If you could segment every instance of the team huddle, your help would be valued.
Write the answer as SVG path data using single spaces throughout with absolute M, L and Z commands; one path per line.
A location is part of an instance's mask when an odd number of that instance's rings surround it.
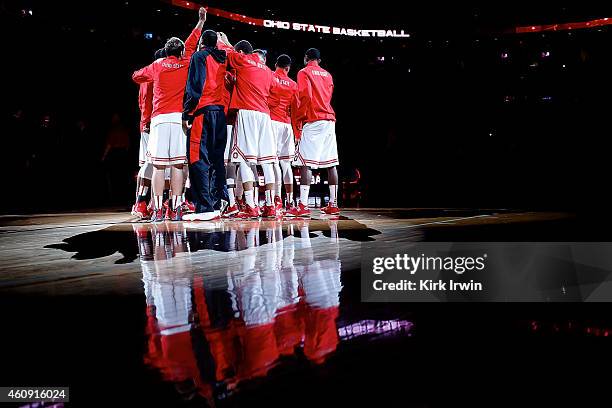
M 331 104 L 333 81 L 331 74 L 319 66 L 321 58 L 319 50 L 312 48 L 307 50 L 304 59 L 305 67 L 297 74 L 297 83 L 288 76 L 293 61 L 285 54 L 278 56 L 273 72 L 266 64 L 266 51 L 255 49 L 246 39 L 232 45 L 224 33 L 203 29 L 206 18 L 206 10 L 200 7 L 198 23 L 185 42 L 175 37 L 169 39 L 163 48 L 155 52 L 155 62 L 133 73 L 133 80 L 140 85 L 141 137 L 136 202 L 132 208 L 132 214 L 156 222 L 167 220 L 204 221 L 222 218 L 249 219 L 263 217 L 310 217 L 308 199 L 312 176 L 311 169 L 327 168 L 330 197 L 328 205 L 320 210 L 325 214 L 338 215 L 338 158 L 335 130 L 335 114 Z M 262 169 L 265 187 L 265 205 L 260 209 L 259 202 L 257 165 Z M 294 201 L 294 166 L 300 169 L 299 193 Z M 185 200 L 187 188 L 194 203 Z

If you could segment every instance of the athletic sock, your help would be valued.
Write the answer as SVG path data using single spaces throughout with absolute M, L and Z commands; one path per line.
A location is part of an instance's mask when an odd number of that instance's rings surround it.
M 265 190 L 265 198 L 266 206 L 272 206 L 273 202 L 273 200 L 272 193 L 273 195 L 273 190 Z
M 246 191 L 245 189 L 244 193 L 246 204 L 253 208 L 255 207 L 254 198 L 254 190 L 252 190 Z
M 182 195 L 173 195 L 172 198 L 172 209 L 175 210 L 182 204 Z
M 235 193 L 235 189 L 233 188 L 228 188 L 229 205 L 230 207 L 235 205 L 236 203 Z
M 330 193 L 330 198 L 329 205 L 332 206 L 337 206 L 337 197 L 338 185 L 331 185 L 330 183 L 329 187 Z
M 155 197 L 154 195 L 155 210 L 159 210 L 163 209 L 163 204 L 164 200 L 163 195 L 156 195 Z
M 230 207 L 235 205 L 235 184 L 235 179 L 229 177 L 226 181 L 228 193 L 229 201 L 229 205 Z M 230 186 L 234 186 L 234 187 L 228 187 Z
M 290 193 L 286 193 L 286 205 L 287 207 L 291 207 L 293 204 L 293 192 L 288 192 Z
M 140 202 L 142 201 L 146 201 L 149 188 L 148 186 L 140 186 L 139 188 L 137 201 Z
M 259 206 L 259 191 L 257 186 L 255 185 L 254 184 L 253 191 L 253 199 L 255 203 Z
M 308 201 L 309 195 L 310 185 L 300 185 L 300 203 L 307 207 L 308 205 Z

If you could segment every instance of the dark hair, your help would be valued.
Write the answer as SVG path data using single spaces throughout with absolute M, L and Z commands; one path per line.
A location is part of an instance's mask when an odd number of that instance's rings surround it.
M 283 54 L 278 57 L 276 62 L 276 66 L 280 68 L 288 68 L 291 64 L 292 62 L 291 58 L 287 55 L 285 54 Z
M 311 48 L 307 50 L 305 55 L 307 60 L 309 61 L 314 60 L 320 60 L 321 58 L 320 52 L 318 49 L 314 48 Z
M 167 57 L 173 56 L 178 57 L 180 57 L 184 49 L 184 43 L 180 39 L 176 37 L 171 37 L 166 43 L 164 48 Z
M 241 40 L 235 44 L 234 49 L 236 51 L 241 51 L 246 54 L 250 54 L 253 53 L 253 48 L 251 44 L 246 40 Z
M 203 32 L 201 36 L 201 44 L 206 47 L 216 47 L 218 38 L 217 34 L 215 31 L 208 29 Z
M 161 58 L 165 58 L 166 57 L 165 50 L 164 48 L 159 48 L 161 49 L 156 50 L 154 55 L 154 59 L 157 60 Z

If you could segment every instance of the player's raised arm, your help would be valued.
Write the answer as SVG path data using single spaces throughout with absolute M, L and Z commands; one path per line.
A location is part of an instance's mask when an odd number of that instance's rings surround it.
M 226 47 L 233 48 L 233 45 L 230 43 L 228 38 L 226 34 L 222 32 L 218 32 L 218 40 L 226 46 Z
M 196 51 L 198 46 L 198 42 L 202 32 L 202 29 L 206 20 L 207 13 L 205 7 L 200 7 L 199 12 L 199 18 L 198 22 L 193 30 L 185 42 L 185 57 L 190 58 Z
M 153 63 L 141 69 L 134 72 L 132 76 L 133 81 L 139 84 L 149 82 L 153 82 L 154 77 L 153 68 Z

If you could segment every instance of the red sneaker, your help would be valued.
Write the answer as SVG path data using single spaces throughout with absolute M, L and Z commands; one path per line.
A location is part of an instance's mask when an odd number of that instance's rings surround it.
M 300 203 L 296 206 L 292 206 L 285 214 L 286 217 L 310 217 L 311 213 L 310 209 L 306 206 L 305 206 L 301 203 Z
M 276 218 L 277 214 L 277 207 L 274 205 L 266 206 L 268 205 L 264 206 L 262 214 L 262 217 L 267 218 Z
M 144 219 L 149 218 L 150 214 L 149 210 L 146 203 L 147 202 L 141 201 L 133 205 L 132 209 L 131 214 L 140 218 L 140 219 Z
M 164 209 L 154 210 L 151 216 L 151 222 L 163 222 L 165 217 L 164 216 Z
M 246 207 L 246 203 L 244 199 L 238 198 L 236 198 L 236 205 L 238 208 L 239 212 L 242 211 L 244 211 Z
M 165 215 L 164 219 L 167 220 L 171 220 L 172 214 L 173 212 L 170 207 L 166 207 L 165 210 Z
M 247 204 L 244 211 L 240 211 L 235 217 L 239 219 L 248 219 L 259 218 L 260 214 L 259 208 L 257 207 L 251 207 Z
M 230 218 L 235 215 L 239 213 L 240 211 L 236 203 L 235 205 L 227 207 L 222 215 L 223 218 Z
M 169 218 L 168 219 L 172 221 L 182 221 L 183 215 L 183 210 L 182 206 L 178 206 L 176 210 L 168 210 L 169 214 Z
M 195 204 L 187 200 L 185 200 L 182 205 L 182 209 L 184 213 L 194 213 L 195 211 Z
M 282 214 L 283 210 L 283 202 L 280 196 L 275 196 L 274 201 L 274 206 L 276 210 L 277 214 Z
M 324 214 L 331 215 L 337 215 L 340 213 L 340 209 L 335 205 L 328 204 L 326 207 L 321 208 L 321 212 Z

